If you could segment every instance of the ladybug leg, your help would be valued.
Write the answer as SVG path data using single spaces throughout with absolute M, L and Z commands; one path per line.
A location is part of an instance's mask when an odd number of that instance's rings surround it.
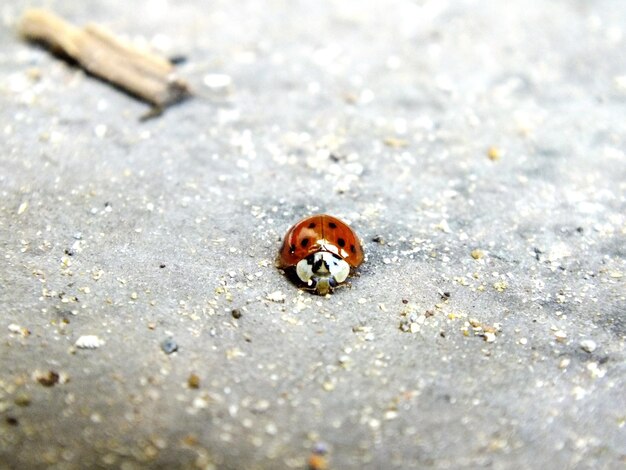
M 316 293 L 316 291 L 315 287 L 307 286 L 300 286 L 299 288 L 303 291 L 305 291 L 309 293 L 314 294 Z
M 352 283 L 348 281 L 337 285 L 334 289 L 345 288 L 351 289 L 352 287 Z

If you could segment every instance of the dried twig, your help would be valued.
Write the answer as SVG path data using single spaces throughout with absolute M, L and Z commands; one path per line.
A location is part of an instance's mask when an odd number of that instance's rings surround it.
M 93 24 L 78 28 L 46 10 L 30 9 L 25 12 L 20 25 L 20 31 L 27 39 L 44 43 L 54 51 L 59 51 L 75 61 L 92 75 L 99 77 L 121 88 L 154 106 L 157 111 L 190 95 L 188 83 L 176 76 L 171 62 L 151 52 L 140 49 L 116 37 L 103 27 Z

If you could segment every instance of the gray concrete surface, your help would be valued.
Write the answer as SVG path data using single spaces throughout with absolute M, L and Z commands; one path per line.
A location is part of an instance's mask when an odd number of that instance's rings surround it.
M 620 1 L 324 1 L 320 2 L 180 1 L 44 2 L 76 24 L 94 20 L 168 55 L 186 55 L 180 70 L 201 95 L 146 123 L 137 121 L 147 107 L 16 37 L 15 24 L 22 10 L 35 3 L 21 0 L 1 4 L 0 55 L 0 468 L 175 468 L 256 469 L 305 468 L 312 451 L 323 446 L 328 452 L 314 466 L 333 469 L 490 468 L 618 469 L 626 466 L 625 266 L 626 203 L 626 10 Z M 351 285 L 324 299 L 299 290 L 273 266 L 281 235 L 300 217 L 322 210 L 348 220 L 363 238 L 368 259 Z M 83 335 L 96 335 L 103 344 L 89 351 L 74 344 Z M 165 355 L 161 343 L 171 337 L 179 350 Z

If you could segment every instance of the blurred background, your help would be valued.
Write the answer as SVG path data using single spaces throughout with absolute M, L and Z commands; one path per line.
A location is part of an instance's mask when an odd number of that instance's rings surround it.
M 620 1 L 192 1 L 76 2 L 11 0 L 0 5 L 0 242 L 0 469 L 27 468 L 381 469 L 392 468 L 622 468 L 626 460 L 625 278 L 626 12 Z M 18 24 L 24 9 L 45 6 L 74 24 L 99 23 L 126 40 L 177 61 L 176 72 L 189 82 L 196 96 L 143 123 L 147 105 L 19 37 Z M 297 289 L 274 265 L 281 237 L 297 219 L 322 211 L 347 220 L 362 238 L 368 259 L 350 285 L 323 299 Z

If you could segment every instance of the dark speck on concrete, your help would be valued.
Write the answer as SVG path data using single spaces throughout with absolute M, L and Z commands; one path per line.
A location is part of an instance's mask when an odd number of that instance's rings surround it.
M 168 338 L 164 340 L 163 340 L 161 344 L 161 349 L 162 349 L 164 353 L 168 354 L 168 355 L 178 351 L 178 345 L 174 339 L 172 338 Z
M 626 10 L 618 0 L 558 1 L 323 0 L 310 2 L 108 0 L 99 2 L 10 0 L 0 6 L 0 468 L 138 468 L 265 469 L 302 468 L 328 469 L 623 468 L 626 451 L 626 318 L 624 314 L 626 271 L 626 69 L 624 65 Z M 23 10 L 41 2 L 78 26 L 95 23 L 165 58 L 180 56 L 174 71 L 193 85 L 194 97 L 145 122 L 137 122 L 147 106 L 23 39 L 17 32 Z M 297 269 L 277 270 L 280 236 L 298 219 L 326 212 L 358 228 L 367 259 L 347 284 L 326 297 L 315 296 L 295 282 Z M 107 343 L 87 354 L 76 347 L 75 338 L 94 335 Z M 316 441 L 328 445 L 327 456 L 315 451 Z M 286 250 L 302 250 L 299 240 Z

